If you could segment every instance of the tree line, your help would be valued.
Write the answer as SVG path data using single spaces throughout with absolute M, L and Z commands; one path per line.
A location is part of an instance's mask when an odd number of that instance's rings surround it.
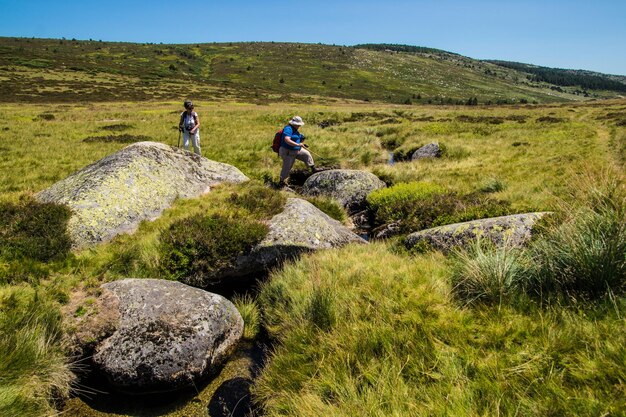
M 626 84 L 601 75 L 590 74 L 583 71 L 535 66 L 522 63 L 504 61 L 490 60 L 489 62 L 504 67 L 531 74 L 529 80 L 537 82 L 545 82 L 561 86 L 579 86 L 585 89 L 606 90 L 626 92 Z

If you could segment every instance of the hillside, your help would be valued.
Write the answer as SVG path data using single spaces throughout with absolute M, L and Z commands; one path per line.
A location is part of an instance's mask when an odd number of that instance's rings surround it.
M 207 100 L 241 100 L 261 103 L 286 100 L 305 102 L 327 98 L 366 101 L 378 101 L 401 104 L 466 104 L 471 97 L 481 104 L 569 101 L 587 99 L 576 86 L 562 88 L 546 82 L 532 79 L 524 72 L 430 48 L 384 45 L 364 45 L 349 47 L 314 44 L 264 43 L 234 43 L 177 45 L 121 43 L 49 39 L 0 38 L 0 101 L 47 102 L 176 99 L 186 96 Z M 609 91 L 587 90 L 588 98 L 618 97 L 619 93 Z

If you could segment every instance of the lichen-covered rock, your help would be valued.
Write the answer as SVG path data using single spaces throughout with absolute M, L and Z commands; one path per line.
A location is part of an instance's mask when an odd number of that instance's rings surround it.
M 92 341 L 95 345 L 93 357 L 93 363 L 106 377 L 111 384 L 122 390 L 140 392 L 152 392 L 169 391 L 191 386 L 200 379 L 215 372 L 234 350 L 243 333 L 243 320 L 234 305 L 223 297 L 173 281 L 150 279 L 127 279 L 104 284 L 101 288 L 103 297 L 116 299 L 117 318 L 110 333 L 100 340 Z
M 376 175 L 368 172 L 355 170 L 338 170 L 331 170 L 323 171 L 312 175 L 307 179 L 302 188 L 302 194 L 308 196 L 329 196 L 339 201 L 348 211 L 353 212 L 359 211 L 365 208 L 367 195 L 373 191 L 385 187 L 385 183 L 379 179 Z
M 411 158 L 413 160 L 417 160 L 427 158 L 439 158 L 441 155 L 441 150 L 438 143 L 433 142 L 423 146 L 416 150 L 413 154 Z
M 111 239 L 118 234 L 133 231 L 142 220 L 155 218 L 178 197 L 186 198 L 195 197 L 209 191 L 213 185 L 224 182 L 240 183 L 249 179 L 234 166 L 209 160 L 200 156 L 163 144 L 152 142 L 140 142 L 129 146 L 86 167 L 39 193 L 37 197 L 40 201 L 67 204 L 74 212 L 67 226 L 75 248 L 88 247 Z
M 236 262 L 236 266 L 217 277 L 197 277 L 190 281 L 184 281 L 190 285 L 201 287 L 218 284 L 225 281 L 231 283 L 236 278 L 256 273 L 260 273 L 278 265 L 285 260 L 294 258 L 304 252 L 340 247 L 350 243 L 366 244 L 367 242 L 338 221 L 331 218 L 306 200 L 295 198 L 288 198 L 284 211 L 273 217 L 269 222 L 269 231 L 262 241 L 253 248 L 250 253 L 240 256 Z
M 424 242 L 436 249 L 444 251 L 448 251 L 455 247 L 466 245 L 477 238 L 487 239 L 497 245 L 521 246 L 530 239 L 532 228 L 536 222 L 548 213 L 543 211 L 534 213 L 518 214 L 451 224 L 420 231 L 407 236 L 405 245 L 409 250 L 419 243 Z

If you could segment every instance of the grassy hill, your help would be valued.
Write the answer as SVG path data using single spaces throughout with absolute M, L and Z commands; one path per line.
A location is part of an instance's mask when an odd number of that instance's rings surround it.
M 362 45 L 351 47 L 314 44 L 264 43 L 232 43 L 175 45 L 119 43 L 95 41 L 13 38 L 0 38 L 0 101 L 11 102 L 17 100 L 31 102 L 106 101 L 159 99 L 179 99 L 186 96 L 207 100 L 240 100 L 258 102 L 289 101 L 309 102 L 320 98 L 384 102 L 400 104 L 463 104 L 475 96 L 479 104 L 569 101 L 588 99 L 575 91 L 581 88 L 574 86 L 556 89 L 554 85 L 540 80 L 531 80 L 525 72 L 429 48 L 387 45 Z M 589 98 L 616 97 L 620 94 L 612 91 L 588 90 Z

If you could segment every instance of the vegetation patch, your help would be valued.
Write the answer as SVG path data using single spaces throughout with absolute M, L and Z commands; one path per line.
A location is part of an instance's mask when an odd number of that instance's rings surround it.
M 120 135 L 94 136 L 83 139 L 83 142 L 88 143 L 100 142 L 107 143 L 113 142 L 116 143 L 132 143 L 144 141 L 148 141 L 153 140 L 149 137 L 144 135 L 137 135 L 124 134 Z
M 565 121 L 564 119 L 551 116 L 544 116 L 536 119 L 538 123 L 549 123 L 553 124 L 556 123 L 561 123 Z
M 367 198 L 369 207 L 373 214 L 375 226 L 378 226 L 395 222 L 400 222 L 400 233 L 407 233 L 441 225 L 461 222 L 483 218 L 495 217 L 510 214 L 510 205 L 507 201 L 494 200 L 480 193 L 474 193 L 463 195 L 448 191 L 443 187 L 433 183 L 419 182 L 402 183 L 372 192 Z
M 235 206 L 245 210 L 251 216 L 257 219 L 268 219 L 283 211 L 287 198 L 283 193 L 265 186 L 253 182 L 251 183 L 242 185 L 242 188 L 230 194 L 229 198 L 229 202 Z
M 102 126 L 100 129 L 102 130 L 109 131 L 122 131 L 127 130 L 133 127 L 133 126 L 129 124 L 122 123 L 120 124 L 114 124 Z
M 2 393 L 0 397 L 0 414 L 8 416 L 29 416 L 54 415 L 58 413 L 54 406 L 54 401 L 61 401 L 69 396 L 70 383 L 75 379 L 63 348 L 62 339 L 62 321 L 59 306 L 42 291 L 38 291 L 26 286 L 0 287 L 0 381 Z
M 232 219 L 218 215 L 209 216 L 198 215 L 174 222 L 160 237 L 160 263 L 162 271 L 171 279 L 179 280 L 183 278 L 188 281 L 203 281 L 203 278 L 216 276 L 219 272 L 234 267 L 238 256 L 248 253 L 258 243 L 263 239 L 269 230 L 267 226 L 256 221 L 245 218 Z
M 51 113 L 41 113 L 43 114 L 39 114 L 34 120 L 50 121 L 55 120 L 55 115 Z
M 42 203 L 30 198 L 24 198 L 17 203 L 6 202 L 0 203 L 0 257 L 4 259 L 29 259 L 42 262 L 63 258 L 69 254 L 71 246 L 71 239 L 67 231 L 67 224 L 71 216 L 71 211 L 67 206 L 53 203 Z
M 452 278 L 455 291 L 465 301 L 503 302 L 522 297 L 532 297 L 543 301 L 553 298 L 569 300 L 591 300 L 614 294 L 623 294 L 626 288 L 626 196 L 622 187 L 614 180 L 605 187 L 596 187 L 588 191 L 590 198 L 581 205 L 567 205 L 561 208 L 563 215 L 557 217 L 545 226 L 542 235 L 534 239 L 527 249 L 496 248 L 478 243 L 467 251 L 457 254 Z
M 254 394 L 268 415 L 332 416 L 376 415 L 384 416 L 439 415 L 585 415 L 620 414 L 626 405 L 623 398 L 623 365 L 625 357 L 623 315 L 626 310 L 624 304 L 601 306 L 586 311 L 544 310 L 531 303 L 518 310 L 504 303 L 497 305 L 482 304 L 480 308 L 460 308 L 450 295 L 444 258 L 437 254 L 408 257 L 390 253 L 384 245 L 375 243 L 364 247 L 355 246 L 317 253 L 274 273 L 262 288 L 259 303 L 263 308 L 263 323 L 278 342 L 255 385 Z M 517 274 L 513 269 L 504 273 L 491 269 L 497 279 L 505 280 Z

